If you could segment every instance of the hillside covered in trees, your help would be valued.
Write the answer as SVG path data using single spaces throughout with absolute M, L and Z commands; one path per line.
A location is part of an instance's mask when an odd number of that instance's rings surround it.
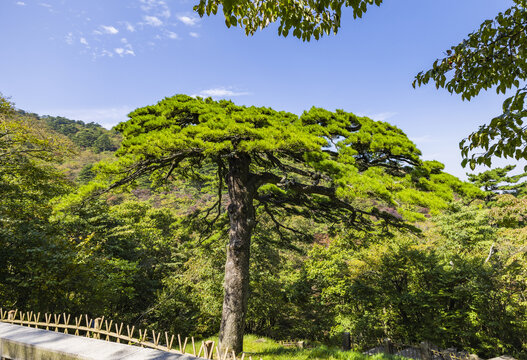
M 254 194 L 247 300 L 243 331 L 280 340 L 294 338 L 330 343 L 338 341 L 341 331 L 349 331 L 357 349 L 367 349 L 384 338 L 411 345 L 426 340 L 442 347 L 457 347 L 487 358 L 505 353 L 524 359 L 527 348 L 527 201 L 522 176 L 508 176 L 511 167 L 470 176 L 470 184 L 444 172 L 442 163 L 422 160 L 416 146 L 396 126 L 347 113 L 314 108 L 299 116 L 266 108 L 240 107 L 230 102 L 177 96 L 132 112 L 128 121 L 109 131 L 96 124 L 23 112 L 1 97 L 0 112 L 0 307 L 45 312 L 64 312 L 106 317 L 152 329 L 199 336 L 216 335 L 221 328 L 225 270 L 233 211 L 228 166 L 233 166 L 229 155 L 239 151 L 252 157 L 247 171 L 267 179 Z

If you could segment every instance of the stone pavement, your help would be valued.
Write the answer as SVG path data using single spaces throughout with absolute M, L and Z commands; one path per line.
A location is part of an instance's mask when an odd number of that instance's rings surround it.
M 22 326 L 0 322 L 0 358 L 4 359 L 21 360 L 68 360 L 72 359 L 93 360 L 116 360 L 120 359 L 129 360 L 198 360 L 202 359 L 189 355 L 183 355 L 170 353 L 157 350 L 89 338 Z

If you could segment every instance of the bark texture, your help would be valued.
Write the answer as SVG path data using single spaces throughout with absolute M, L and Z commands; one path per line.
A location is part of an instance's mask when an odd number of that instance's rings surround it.
M 253 201 L 256 190 L 252 180 L 249 168 L 250 162 L 250 155 L 237 153 L 229 159 L 229 170 L 226 179 L 230 201 L 228 208 L 230 222 L 229 241 L 225 271 L 223 308 L 219 339 L 220 347 L 223 351 L 226 349 L 233 350 L 237 353 L 243 352 L 243 338 L 249 286 L 249 270 L 250 244 L 252 232 L 255 225 L 255 211 L 253 205 Z

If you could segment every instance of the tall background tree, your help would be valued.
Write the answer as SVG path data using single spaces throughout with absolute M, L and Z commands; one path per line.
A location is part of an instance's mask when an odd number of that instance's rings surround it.
M 508 174 L 517 167 L 514 165 L 509 165 L 502 168 L 497 168 L 485 171 L 478 174 L 468 174 L 468 180 L 483 190 L 487 193 L 486 199 L 489 201 L 494 198 L 497 194 L 511 194 L 515 196 L 521 196 L 525 195 L 526 187 L 526 183 L 523 181 L 519 181 L 527 176 L 527 173 L 512 175 Z
M 75 314 L 89 313 L 130 319 L 137 310 L 136 292 L 142 292 L 143 297 L 151 296 L 155 289 L 149 290 L 145 283 L 155 283 L 150 269 L 157 261 L 145 260 L 147 251 L 139 251 L 136 239 L 146 237 L 155 240 L 155 226 L 141 220 L 151 215 L 145 210 L 144 216 L 135 216 L 134 227 L 135 237 L 122 235 L 131 211 L 115 211 L 109 215 L 108 207 L 97 203 L 91 204 L 79 215 L 53 219 L 53 205 L 58 199 L 74 190 L 75 182 L 67 177 L 61 167 L 66 160 L 78 154 L 76 147 L 66 136 L 53 130 L 46 120 L 15 109 L 13 104 L 0 94 L 0 193 L 1 197 L 0 218 L 0 306 L 42 312 L 67 312 Z M 136 291 L 132 282 L 138 284 L 141 290 Z M 63 122 L 71 124 L 76 122 L 62 118 Z M 146 266 L 137 265 L 141 262 L 151 262 Z M 119 240 L 109 229 L 119 233 Z M 162 258 L 159 251 L 154 257 Z

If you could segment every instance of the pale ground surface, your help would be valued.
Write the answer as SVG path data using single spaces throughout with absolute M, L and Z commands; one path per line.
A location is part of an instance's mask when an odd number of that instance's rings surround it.
M 193 356 L 173 354 L 157 350 L 133 346 L 55 332 L 4 323 L 0 323 L 0 356 L 9 359 L 43 359 L 58 360 L 81 359 L 114 360 L 122 359 L 129 360 L 194 360 L 201 359 Z

